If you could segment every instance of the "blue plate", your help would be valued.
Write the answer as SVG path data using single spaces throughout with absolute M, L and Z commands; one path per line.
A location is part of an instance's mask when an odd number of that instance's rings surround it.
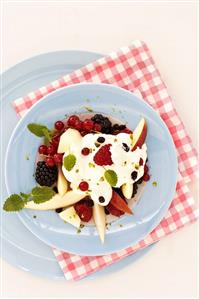
M 2 76 L 2 97 L 1 101 L 2 128 L 4 133 L 1 139 L 1 144 L 2 150 L 1 157 L 1 165 L 2 175 L 4 172 L 4 163 L 6 147 L 11 134 L 19 119 L 13 109 L 11 104 L 14 99 L 23 95 L 62 76 L 91 62 L 101 57 L 101 55 L 95 53 L 79 51 L 58 51 L 33 57 L 18 64 L 6 71 Z M 9 263 L 23 270 L 35 275 L 52 279 L 64 279 L 64 276 L 56 260 L 51 248 L 34 236 L 21 222 L 16 214 L 10 214 L 3 212 L 1 214 L 1 256 Z M 124 259 L 120 262 L 103 269 L 97 272 L 93 275 L 88 277 L 99 277 L 99 275 L 109 274 L 124 267 L 130 263 L 135 262 L 150 250 L 153 246 L 152 245 Z M 4 175 L 1 178 L 1 206 L 4 199 L 8 196 L 5 184 Z M 5 121 L 9 118 L 9 122 Z
M 83 83 L 60 89 L 47 96 L 35 105 L 29 111 L 19 122 L 13 133 L 8 146 L 6 158 L 6 183 L 9 193 L 29 192 L 35 184 L 33 175 L 37 150 L 40 143 L 40 139 L 32 135 L 27 129 L 28 123 L 41 123 L 53 128 L 54 121 L 58 119 L 62 119 L 65 114 L 84 113 L 85 107 L 90 106 L 94 112 L 100 112 L 122 120 L 131 128 L 135 128 L 141 117 L 145 117 L 148 125 L 148 131 L 147 140 L 149 165 L 151 177 L 145 188 L 141 199 L 134 209 L 134 215 L 130 216 L 124 216 L 113 222 L 106 235 L 105 244 L 101 244 L 95 226 L 84 228 L 81 234 L 77 234 L 76 230 L 73 226 L 64 223 L 54 211 L 40 211 L 24 210 L 18 213 L 19 217 L 28 229 L 35 235 L 47 244 L 65 251 L 82 255 L 99 255 L 112 253 L 127 247 L 136 243 L 142 239 L 156 227 L 165 214 L 171 202 L 175 191 L 177 172 L 177 162 L 175 148 L 172 139 L 166 126 L 156 112 L 148 105 L 130 92 L 115 86 L 104 84 Z M 152 185 L 152 181 L 157 181 L 157 188 Z M 26 159 L 27 154 L 31 159 Z

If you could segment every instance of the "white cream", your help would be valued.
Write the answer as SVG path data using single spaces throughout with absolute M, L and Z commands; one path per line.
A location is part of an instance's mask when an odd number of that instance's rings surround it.
M 70 171 L 66 170 L 64 166 L 62 168 L 64 175 L 69 182 L 71 182 L 71 188 L 78 191 L 80 182 L 85 181 L 89 184 L 89 190 L 83 193 L 89 194 L 92 199 L 99 204 L 105 206 L 110 202 L 112 195 L 112 187 L 104 177 L 105 170 L 114 170 L 117 175 L 117 184 L 113 187 L 120 188 L 124 183 L 131 184 L 138 180 L 144 175 L 144 167 L 147 157 L 147 149 L 146 144 L 143 144 L 141 148 L 137 147 L 137 150 L 131 151 L 132 140 L 130 134 L 125 133 L 121 133 L 117 135 L 101 134 L 94 134 L 90 133 L 81 138 L 81 142 L 74 144 L 70 147 L 72 149 L 71 154 L 75 155 L 76 159 L 76 164 Z M 93 158 L 99 149 L 106 144 L 111 144 L 110 150 L 113 163 L 112 165 L 100 166 L 95 163 Z M 82 149 L 86 147 L 92 150 L 90 154 L 86 156 L 81 154 Z M 98 147 L 96 146 L 98 137 L 104 137 L 105 141 Z M 135 180 L 132 179 L 131 175 L 133 171 L 137 171 L 137 176 Z M 124 149 L 123 142 L 131 149 L 127 152 Z M 104 197 L 105 201 L 101 204 L 99 200 L 100 195 Z M 139 161 L 141 157 L 143 160 L 143 165 L 139 167 Z M 64 157 L 68 155 L 70 152 L 65 152 Z M 80 189 L 79 192 L 83 192 Z

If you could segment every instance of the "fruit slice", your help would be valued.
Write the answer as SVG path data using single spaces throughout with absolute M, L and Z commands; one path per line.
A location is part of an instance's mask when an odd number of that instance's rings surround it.
M 123 184 L 122 187 L 122 192 L 124 196 L 126 199 L 130 199 L 132 198 L 133 190 L 133 184 L 127 183 L 125 184 Z
M 144 144 L 147 134 L 147 124 L 144 118 L 142 118 L 133 132 L 133 138 L 132 147 L 132 151 L 136 149 L 137 146 L 140 147 Z
M 94 201 L 93 212 L 93 218 L 98 232 L 102 243 L 104 243 L 105 233 L 105 228 L 106 218 L 104 208 L 103 206 L 99 205 L 95 202 Z
M 75 207 L 70 207 L 66 209 L 60 213 L 59 214 L 60 218 L 65 221 L 78 228 L 80 227 L 81 221 L 80 217 L 79 217 L 74 208 Z
M 57 152 L 60 153 L 69 152 L 71 150 L 72 152 L 73 146 L 78 147 L 81 141 L 82 137 L 80 133 L 77 130 L 69 128 L 61 135 Z
M 113 192 L 112 198 L 110 202 L 113 206 L 122 211 L 128 214 L 132 214 L 132 213 L 131 209 L 130 209 L 125 201 L 114 191 Z
M 62 171 L 61 167 L 59 165 L 58 171 L 58 175 L 57 186 L 59 195 L 62 196 L 68 191 L 68 182 L 65 178 Z
M 59 208 L 64 207 L 70 206 L 79 201 L 85 197 L 85 194 L 79 192 L 79 193 L 72 190 L 70 191 L 69 191 L 62 197 L 58 194 L 54 195 L 50 200 L 39 204 L 34 203 L 34 201 L 29 201 L 25 206 L 25 208 L 37 210 L 50 210 Z

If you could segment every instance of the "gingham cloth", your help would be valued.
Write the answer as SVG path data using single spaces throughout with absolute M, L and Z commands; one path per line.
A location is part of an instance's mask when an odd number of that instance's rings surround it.
M 131 254 L 157 241 L 165 236 L 189 223 L 193 222 L 197 218 L 198 212 L 194 205 L 194 201 L 190 193 L 186 183 L 190 181 L 192 176 L 198 176 L 199 172 L 197 153 L 174 106 L 163 81 L 146 44 L 138 40 L 133 42 L 130 46 L 121 48 L 120 50 L 100 59 L 53 82 L 23 97 L 16 99 L 13 103 L 16 112 L 22 117 L 30 107 L 46 95 L 57 89 L 73 84 L 84 82 L 105 83 L 117 85 L 133 92 L 138 89 L 141 94 L 143 99 L 151 105 L 159 114 L 166 124 L 171 134 L 175 144 L 178 158 L 178 162 L 179 176 L 175 196 L 165 218 L 161 222 L 146 238 L 134 246 L 128 248 L 110 255 L 94 257 L 84 257 L 68 253 L 53 249 L 55 255 L 67 280 L 71 279 L 76 280 L 82 278 Z

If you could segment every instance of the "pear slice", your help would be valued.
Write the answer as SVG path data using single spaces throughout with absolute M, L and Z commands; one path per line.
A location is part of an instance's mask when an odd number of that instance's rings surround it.
M 125 198 L 128 199 L 128 200 L 132 198 L 133 190 L 133 184 L 129 183 L 125 183 L 127 184 L 123 184 L 122 187 L 122 192 Z
M 106 218 L 105 214 L 104 207 L 94 202 L 93 211 L 93 218 L 98 232 L 102 243 L 104 243 L 105 235 L 105 228 Z
M 82 138 L 81 134 L 77 130 L 69 128 L 61 135 L 58 148 L 58 153 L 63 153 L 67 152 L 67 153 L 73 150 L 73 147 L 79 147 Z
M 38 204 L 34 203 L 34 201 L 29 201 L 25 206 L 25 208 L 37 210 L 53 210 L 59 208 L 66 207 L 74 204 L 79 201 L 85 197 L 85 194 L 71 190 L 72 191 L 68 191 L 62 198 L 59 194 L 54 195 L 51 199 L 45 202 Z
M 68 186 L 69 184 L 65 177 L 64 176 L 61 168 L 59 165 L 58 170 L 58 174 L 57 187 L 59 195 L 62 196 L 68 191 L 69 186 Z
M 60 218 L 65 221 L 78 228 L 80 227 L 81 221 L 80 217 L 78 215 L 75 210 L 73 206 L 71 207 L 70 207 L 59 213 Z

